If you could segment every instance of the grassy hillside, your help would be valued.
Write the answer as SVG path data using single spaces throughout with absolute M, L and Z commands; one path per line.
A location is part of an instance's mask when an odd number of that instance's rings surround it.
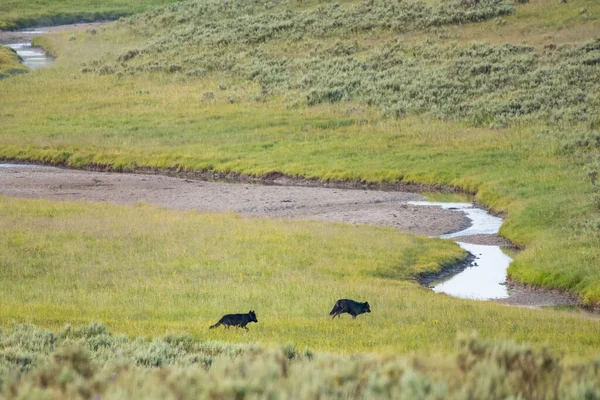
M 227 78 L 226 86 L 244 85 L 247 81 L 258 85 L 262 96 L 284 95 L 291 105 L 309 105 L 354 101 L 380 107 L 384 116 L 401 117 L 408 114 L 428 114 L 441 119 L 465 119 L 477 125 L 503 127 L 516 120 L 542 119 L 549 122 L 595 122 L 596 115 L 587 115 L 589 109 L 598 105 L 595 96 L 600 86 L 596 59 L 599 55 L 600 43 L 594 40 L 583 43 L 538 51 L 534 46 L 513 44 L 461 43 L 450 40 L 432 40 L 405 42 L 400 35 L 420 29 L 438 31 L 441 37 L 451 25 L 504 17 L 515 11 L 504 0 L 487 0 L 479 3 L 447 0 L 430 4 L 415 2 L 357 2 L 340 5 L 334 3 L 308 9 L 249 13 L 241 3 L 231 3 L 230 15 L 221 10 L 220 2 L 201 2 L 205 7 L 193 7 L 191 3 L 181 3 L 161 13 L 144 15 L 121 23 L 127 30 L 149 38 L 119 55 L 116 60 L 101 60 L 83 69 L 103 74 L 112 73 L 133 74 L 146 71 L 163 71 L 191 76 L 210 76 Z M 215 14 L 223 17 L 215 22 Z
M 273 171 L 325 180 L 412 181 L 453 185 L 476 193 L 479 200 L 508 216 L 501 233 L 526 250 L 518 254 L 510 270 L 512 277 L 523 282 L 569 290 L 587 303 L 600 303 L 600 184 L 600 151 L 598 127 L 600 32 L 597 21 L 600 4 L 589 0 L 576 0 L 558 4 L 553 0 L 535 0 L 523 5 L 500 0 L 453 0 L 418 2 L 306 2 L 286 1 L 224 2 L 216 1 L 186 1 L 124 20 L 99 31 L 57 35 L 38 41 L 59 56 L 55 68 L 0 81 L 0 115 L 3 120 L 0 157 L 85 167 L 100 164 L 116 170 L 134 170 L 139 167 L 228 172 L 263 175 Z
M 66 323 L 84 323 L 102 321 L 114 331 L 130 335 L 163 335 L 168 332 L 185 332 L 199 339 L 232 342 L 256 342 L 265 345 L 292 343 L 300 348 L 348 354 L 363 351 L 387 354 L 412 351 L 451 352 L 458 332 L 477 332 L 484 338 L 496 341 L 509 338 L 564 352 L 571 358 L 594 358 L 600 345 L 600 320 L 586 318 L 578 313 L 514 308 L 492 303 L 453 299 L 422 288 L 413 280 L 419 273 L 438 270 L 439 266 L 455 262 L 465 255 L 454 242 L 403 234 L 392 229 L 297 221 L 278 221 L 242 218 L 238 216 L 164 210 L 142 204 L 128 207 L 105 204 L 61 203 L 47 201 L 0 198 L 0 323 L 4 326 L 29 321 L 47 327 L 60 328 Z M 338 298 L 352 298 L 369 302 L 373 311 L 354 320 L 347 315 L 332 322 L 328 314 Z M 256 310 L 259 323 L 249 325 L 249 333 L 243 330 L 207 329 L 224 314 L 249 311 Z
M 598 394 L 598 367 L 593 363 L 566 364 L 561 356 L 545 350 L 536 350 L 509 342 L 493 343 L 461 335 L 451 356 L 381 356 L 358 354 L 348 357 L 304 350 L 290 345 L 275 349 L 266 349 L 256 345 L 236 345 L 207 341 L 199 342 L 187 335 L 172 334 L 149 341 L 143 338 L 130 339 L 120 335 L 113 335 L 101 324 L 91 324 L 82 326 L 68 326 L 55 332 L 39 329 L 31 325 L 20 325 L 0 336 L 0 398 L 62 398 L 175 399 L 218 398 L 222 399 L 263 398 L 311 399 L 317 398 L 390 399 L 451 399 L 455 400 L 481 398 L 493 400 L 511 398 L 546 399 L 554 398 L 569 399 L 595 398 Z
M 31 27 L 44 26 L 117 19 L 122 16 L 143 12 L 159 5 L 175 2 L 177 0 L 145 0 L 141 1 L 123 0 L 104 0 L 100 2 L 91 0 L 3 0 L 0 4 L 0 30 L 12 30 Z
M 13 50 L 8 47 L 0 45 L 0 79 L 6 77 L 10 75 L 22 73 L 27 72 L 28 69 L 21 64 L 18 55 Z

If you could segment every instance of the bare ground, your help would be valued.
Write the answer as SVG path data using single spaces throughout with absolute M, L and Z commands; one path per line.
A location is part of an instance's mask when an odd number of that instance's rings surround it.
M 468 227 L 470 223 L 463 212 L 432 207 L 409 206 L 406 201 L 423 200 L 423 196 L 408 192 L 300 186 L 261 185 L 248 183 L 223 183 L 184 179 L 153 174 L 136 174 L 83 171 L 49 167 L 35 167 L 20 165 L 8 166 L 0 164 L 0 194 L 13 197 L 32 198 L 43 198 L 60 201 L 85 201 L 130 204 L 141 202 L 174 209 L 196 210 L 202 212 L 227 212 L 232 211 L 244 216 L 286 219 L 306 219 L 392 227 L 404 232 L 432 236 L 459 231 Z M 509 305 L 535 307 L 577 304 L 576 299 L 563 293 L 520 286 L 509 282 L 511 295 L 509 299 L 496 301 Z M 510 242 L 496 235 L 476 235 L 454 238 L 463 242 L 487 245 L 510 246 Z
M 287 186 L 272 186 L 208 182 L 154 175 L 104 173 L 51 168 L 35 168 L 17 166 L 0 169 L 0 194 L 16 197 L 37 198 L 46 198 L 54 200 L 75 200 L 129 204 L 140 202 L 176 209 L 189 209 L 205 212 L 222 212 L 233 211 L 245 216 L 290 219 L 309 219 L 370 225 L 389 226 L 405 232 L 432 236 L 457 231 L 469 226 L 469 221 L 463 213 L 434 207 L 422 207 L 407 205 L 406 201 L 424 199 L 420 195 L 411 193 Z

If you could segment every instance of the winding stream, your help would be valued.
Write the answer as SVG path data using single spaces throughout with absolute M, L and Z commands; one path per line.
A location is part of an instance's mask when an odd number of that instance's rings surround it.
M 35 36 L 45 33 L 47 32 L 41 29 L 31 30 L 27 30 L 19 31 L 18 33 L 6 32 L 0 35 L 0 43 L 9 47 L 16 51 L 21 58 L 24 65 L 33 70 L 39 69 L 51 65 L 55 59 L 50 56 L 43 50 L 39 48 L 32 47 L 31 42 Z
M 106 201 L 121 204 L 134 204 L 141 201 L 163 207 L 195 210 L 201 212 L 233 212 L 250 217 L 286 219 L 314 219 L 331 222 L 388 226 L 406 232 L 454 240 L 471 255 L 469 260 L 441 273 L 445 278 L 429 277 L 425 284 L 437 292 L 442 292 L 458 297 L 481 300 L 506 298 L 509 294 L 505 285 L 507 267 L 512 260 L 501 251 L 497 235 L 503 220 L 467 203 L 439 203 L 423 201 L 424 197 L 416 194 L 367 190 L 322 188 L 296 186 L 258 185 L 198 181 L 154 175 L 78 171 L 44 166 L 0 163 L 0 194 L 19 197 L 49 198 L 53 200 Z M 489 245 L 477 244 L 483 235 Z
M 506 286 L 507 270 L 512 259 L 502 251 L 501 246 L 496 246 L 472 244 L 463 242 L 459 240 L 455 240 L 459 246 L 474 256 L 475 260 L 464 270 L 454 275 L 436 282 L 430 285 L 435 292 L 443 292 L 456 297 L 483 300 L 508 298 L 509 294 Z M 464 212 L 471 221 L 471 226 L 463 230 L 448 234 L 440 235 L 439 238 L 450 239 L 479 235 L 497 234 L 503 222 L 501 218 L 490 215 L 487 211 L 476 207 L 469 203 L 449 203 L 418 201 L 412 201 L 408 204 L 423 206 L 432 206 Z
M 502 223 L 502 219 L 491 215 L 486 211 L 467 203 L 445 203 L 421 201 L 409 201 L 405 204 L 421 207 L 435 207 L 464 213 L 471 222 L 469 227 L 461 231 L 437 236 L 441 238 L 455 240 L 461 248 L 473 255 L 474 259 L 471 265 L 456 274 L 434 282 L 430 286 L 436 292 L 442 292 L 457 297 L 482 300 L 508 298 L 509 294 L 505 284 L 507 276 L 507 269 L 512 259 L 505 254 L 499 246 L 482 245 L 463 242 L 459 239 L 474 235 L 496 235 Z M 44 29 L 22 31 L 6 36 L 0 36 L 0 42 L 14 49 L 23 60 L 23 64 L 32 69 L 38 69 L 52 64 L 53 58 L 49 56 L 42 50 L 31 46 L 31 41 L 35 36 L 48 32 Z M 40 166 L 28 165 L 0 164 L 0 168 L 36 168 Z

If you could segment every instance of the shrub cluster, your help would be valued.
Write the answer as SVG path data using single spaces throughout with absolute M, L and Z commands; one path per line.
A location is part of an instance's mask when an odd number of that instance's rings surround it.
M 479 21 L 510 13 L 512 9 L 502 0 L 447 0 L 432 5 L 416 1 L 370 1 L 345 4 L 329 3 L 305 10 L 296 9 L 286 2 L 238 1 L 215 2 L 189 1 L 123 21 L 120 29 L 128 29 L 147 38 L 144 43 L 121 54 L 117 59 L 97 61 L 84 66 L 84 71 L 94 71 L 100 74 L 158 71 L 193 77 L 224 76 L 238 84 L 256 83 L 261 87 L 257 98 L 284 94 L 288 103 L 312 105 L 352 100 L 380 107 L 385 115 L 398 117 L 411 113 L 431 113 L 443 119 L 466 118 L 479 125 L 504 126 L 514 120 L 534 117 L 552 122 L 589 122 L 598 106 L 597 92 L 600 88 L 600 38 L 581 45 L 552 46 L 541 52 L 529 46 L 424 42 L 408 45 L 391 38 L 390 33 Z M 380 32 L 383 40 L 374 45 L 360 39 L 360 32 Z
M 325 1 L 315 7 L 303 9 L 294 6 L 294 1 L 278 0 L 255 0 L 251 1 L 235 0 L 222 1 L 216 0 L 190 0 L 139 16 L 135 16 L 121 23 L 145 35 L 160 30 L 167 30 L 173 35 L 154 41 L 155 51 L 183 40 L 214 46 L 220 46 L 232 44 L 256 44 L 278 39 L 300 40 L 307 37 L 322 38 L 382 29 L 400 32 L 431 27 L 481 21 L 512 13 L 513 9 L 507 0 L 446 0 L 432 4 L 418 0 L 358 1 L 342 4 Z
M 150 398 L 170 399 L 197 398 L 284 398 L 295 399 L 322 398 L 465 399 L 483 398 L 490 399 L 522 398 L 533 399 L 600 399 L 600 362 L 590 362 L 565 367 L 560 358 L 545 351 L 508 343 L 490 343 L 471 337 L 459 338 L 457 355 L 439 360 L 428 360 L 420 356 L 411 357 L 356 355 L 349 357 L 299 352 L 292 344 L 275 350 L 248 345 L 233 345 L 211 342 L 197 342 L 187 335 L 170 335 L 150 341 L 142 338 L 131 339 L 109 333 L 103 325 L 92 324 L 75 328 L 67 327 L 56 334 L 28 325 L 19 325 L 5 336 L 0 336 L 0 398 L 101 398 L 105 399 Z M 433 372 L 423 365 L 437 365 Z

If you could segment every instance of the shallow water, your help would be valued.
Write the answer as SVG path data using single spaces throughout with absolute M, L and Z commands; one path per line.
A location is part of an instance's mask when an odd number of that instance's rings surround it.
M 39 69 L 48 66 L 52 64 L 54 60 L 51 56 L 47 55 L 45 51 L 39 48 L 32 47 L 30 42 L 28 43 L 10 43 L 6 45 L 15 50 L 22 59 L 22 63 L 29 68 L 33 70 Z
M 0 43 L 9 47 L 16 51 L 18 55 L 22 58 L 22 63 L 30 69 L 34 70 L 49 66 L 54 62 L 54 58 L 48 55 L 45 51 L 40 48 L 32 47 L 31 42 L 35 36 L 37 36 L 47 32 L 44 30 L 24 30 L 18 32 L 18 35 L 9 36 L 5 39 L 0 36 Z
M 512 259 L 502 251 L 499 246 L 489 246 L 479 245 L 457 242 L 459 246 L 472 254 L 476 257 L 473 266 L 469 267 L 446 280 L 434 284 L 433 290 L 436 292 L 443 292 L 457 297 L 481 300 L 505 298 L 509 297 L 505 283 L 507 275 L 507 269 Z
M 432 289 L 436 292 L 442 292 L 456 297 L 480 300 L 507 298 L 509 294 L 506 286 L 507 270 L 512 260 L 509 256 L 505 254 L 499 246 L 477 245 L 456 241 L 459 246 L 476 257 L 471 266 L 453 276 L 432 284 Z M 438 236 L 447 239 L 482 234 L 498 234 L 503 219 L 490 215 L 487 211 L 475 207 L 469 203 L 444 203 L 438 202 L 416 201 L 408 204 L 424 206 L 435 206 L 447 209 L 455 209 L 464 212 L 471 221 L 471 226 L 461 231 Z

